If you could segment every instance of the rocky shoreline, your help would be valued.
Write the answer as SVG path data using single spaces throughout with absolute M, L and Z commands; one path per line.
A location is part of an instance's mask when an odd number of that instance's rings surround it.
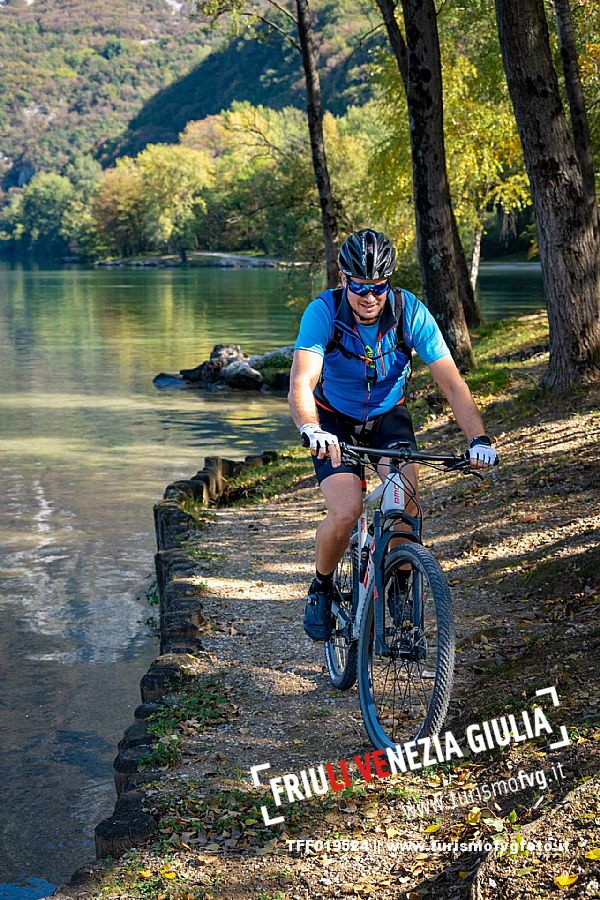
M 176 255 L 155 255 L 144 257 L 124 257 L 113 259 L 98 260 L 93 262 L 93 267 L 112 268 L 134 267 L 139 268 L 152 268 L 157 267 L 176 268 L 184 266 L 245 269 L 260 268 L 307 268 L 310 264 L 306 262 L 283 260 L 276 257 L 262 256 L 250 256 L 228 252 L 206 251 L 187 251 L 185 261 Z M 62 258 L 64 263 L 69 264 L 80 262 L 79 258 L 70 256 Z

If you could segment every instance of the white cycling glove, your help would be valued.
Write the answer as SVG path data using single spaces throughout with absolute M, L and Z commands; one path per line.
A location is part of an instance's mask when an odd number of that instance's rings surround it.
M 497 454 L 487 436 L 482 436 L 472 439 L 469 450 L 469 457 L 471 461 L 479 462 L 489 466 L 494 466 L 497 462 Z
M 339 445 L 339 438 L 334 434 L 323 430 L 319 424 L 315 423 L 307 423 L 300 428 L 301 435 L 307 440 L 311 451 L 315 450 L 318 454 L 321 450 L 326 451 L 329 445 Z

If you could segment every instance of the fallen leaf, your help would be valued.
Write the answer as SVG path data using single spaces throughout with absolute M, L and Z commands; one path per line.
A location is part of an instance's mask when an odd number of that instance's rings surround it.
M 554 884 L 560 888 L 567 887 L 575 883 L 578 879 L 578 875 L 565 875 L 555 876 L 553 880 Z
M 597 860 L 600 859 L 600 848 L 594 848 L 590 850 L 585 854 L 585 858 L 593 860 Z
M 478 824 L 481 818 L 481 809 L 478 807 L 473 807 L 467 814 L 466 819 L 467 823 L 472 824 Z
M 433 824 L 426 827 L 423 832 L 424 834 L 432 833 L 437 831 L 442 827 L 441 824 Z
M 139 871 L 138 875 L 141 877 L 145 878 L 149 878 L 153 876 L 153 872 L 152 871 L 148 869 L 144 869 L 144 870 Z

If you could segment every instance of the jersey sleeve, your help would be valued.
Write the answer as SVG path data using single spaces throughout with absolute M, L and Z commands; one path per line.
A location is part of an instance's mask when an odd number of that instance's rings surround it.
M 330 339 L 332 322 L 330 310 L 324 300 L 317 298 L 310 303 L 303 314 L 297 339 L 294 345 L 294 350 L 302 349 L 317 353 L 323 358 L 325 354 L 325 349 Z
M 405 291 L 406 300 L 405 313 L 406 321 L 409 325 L 409 332 L 415 350 L 426 365 L 444 357 L 451 355 L 437 323 L 425 305 L 412 294 Z

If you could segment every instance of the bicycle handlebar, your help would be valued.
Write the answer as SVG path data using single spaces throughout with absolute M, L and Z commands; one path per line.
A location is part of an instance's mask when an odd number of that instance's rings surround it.
M 405 462 L 441 463 L 447 470 L 460 470 L 463 474 L 472 475 L 480 480 L 484 480 L 484 475 L 471 466 L 468 451 L 463 455 L 458 456 L 451 454 L 430 453 L 414 450 L 409 446 L 394 448 L 373 448 L 355 445 L 349 445 L 340 441 L 340 447 L 343 459 L 345 455 L 351 459 L 363 458 L 372 455 Z
M 404 462 L 440 463 L 448 470 L 457 469 L 483 480 L 483 474 L 470 466 L 469 451 L 461 455 L 433 453 L 422 451 L 413 450 L 408 443 L 404 447 L 376 448 L 340 442 L 339 446 L 343 457 L 349 458 L 353 461 L 370 456 L 378 456 Z M 304 434 L 302 438 L 302 446 L 309 447 L 309 441 Z M 499 464 L 497 458 L 495 464 Z
M 342 454 L 347 453 L 351 455 L 366 456 L 374 455 L 407 462 L 416 461 L 441 463 L 448 467 L 468 466 L 469 462 L 468 456 L 462 455 L 458 456 L 451 454 L 444 454 L 413 450 L 408 444 L 404 447 L 392 448 L 375 448 L 358 445 L 350 445 L 340 441 L 340 447 Z

